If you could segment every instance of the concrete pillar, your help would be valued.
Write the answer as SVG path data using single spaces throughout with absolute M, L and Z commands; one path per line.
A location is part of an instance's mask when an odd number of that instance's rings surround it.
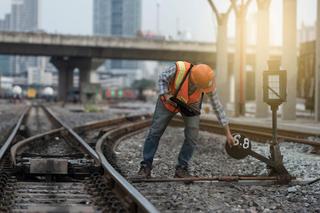
M 245 64 L 246 66 L 245 57 L 246 50 L 245 31 L 245 18 L 247 7 L 246 5 L 242 4 L 241 5 L 240 4 L 235 12 L 236 18 L 236 42 L 235 46 L 234 67 L 234 77 L 235 83 L 234 92 L 235 96 L 234 101 L 234 115 L 237 116 L 241 115 L 245 113 L 245 95 L 244 88 Z
M 230 101 L 230 83 L 228 73 L 228 48 L 227 29 L 228 17 L 229 13 L 221 13 L 217 21 L 218 25 L 217 46 L 216 70 L 217 78 L 217 88 L 219 95 L 221 101 L 224 106 Z
M 287 70 L 287 102 L 283 104 L 282 113 L 282 119 L 287 120 L 296 120 L 296 101 L 297 79 L 297 39 L 296 41 L 297 33 L 297 0 L 283 0 L 283 47 L 282 64 L 284 69 Z
M 68 94 L 72 93 L 73 87 L 73 71 L 75 68 L 75 64 L 70 63 L 70 58 L 66 57 L 52 57 L 50 61 L 58 70 L 58 100 L 61 101 L 67 101 Z
M 79 70 L 80 70 L 79 83 L 80 97 L 83 102 L 85 99 L 83 91 L 85 85 L 91 83 L 97 83 L 98 81 L 96 70 L 104 61 L 105 60 L 99 59 L 92 59 L 88 58 L 83 60 L 80 66 L 78 66 Z
M 96 72 L 91 72 L 96 70 L 105 60 L 99 59 L 94 59 L 83 57 L 52 57 L 50 61 L 59 71 L 59 84 L 58 95 L 60 101 L 67 101 L 67 95 L 72 91 L 73 87 L 73 71 L 76 67 L 80 70 L 79 85 L 80 97 L 83 101 L 83 88 L 84 84 L 93 83 L 97 83 L 98 81 L 97 77 Z
M 72 93 L 73 89 L 73 69 L 60 69 L 59 72 L 58 80 L 59 85 L 58 89 L 59 88 L 58 92 L 60 101 L 67 101 L 69 95 Z
M 317 18 L 316 27 L 317 31 L 316 48 L 316 58 L 315 77 L 315 117 L 316 121 L 320 122 L 320 1 L 318 0 L 317 3 Z
M 271 0 L 257 0 L 258 13 L 257 32 L 257 36 L 256 55 L 255 78 L 255 90 L 256 108 L 256 112 L 255 116 L 259 118 L 266 117 L 268 116 L 268 105 L 263 102 L 263 71 L 267 69 L 267 61 L 269 57 L 269 8 Z

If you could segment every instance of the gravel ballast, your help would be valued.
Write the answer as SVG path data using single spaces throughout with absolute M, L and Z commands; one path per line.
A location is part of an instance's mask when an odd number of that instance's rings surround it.
M 309 186 L 292 185 L 290 186 L 278 186 L 274 185 L 264 186 L 259 185 L 251 186 L 247 186 L 236 184 L 229 184 L 223 186 L 212 183 L 195 183 L 191 184 L 175 183 L 141 183 L 135 184 L 143 194 L 153 202 L 155 206 L 163 212 L 247 212 L 320 212 L 320 182 Z M 190 169 L 193 175 L 209 177 L 219 175 L 267 175 L 266 165 L 250 157 L 240 160 L 233 159 L 226 154 L 224 148 L 224 137 L 206 132 L 200 132 L 199 142 L 196 150 L 190 163 Z M 154 161 L 152 173 L 153 177 L 173 177 L 174 169 L 179 151 L 184 139 L 183 128 L 170 128 L 169 126 L 161 139 Z M 320 156 L 306 153 L 307 146 L 289 143 L 282 143 L 281 150 L 284 156 L 284 163 L 290 174 L 299 178 L 315 178 L 320 177 Z M 147 130 L 123 140 L 116 149 L 117 155 L 117 164 L 120 168 L 123 175 L 127 177 L 133 177 L 139 169 L 139 163 L 142 158 L 142 149 Z M 263 144 L 253 143 L 252 149 L 266 156 L 269 151 L 269 147 Z
M 162 212 L 320 212 L 320 182 L 307 186 L 293 185 L 287 186 L 267 185 L 269 186 L 255 185 L 248 186 L 231 183 L 225 185 L 207 182 L 188 184 L 172 183 L 138 183 L 134 184 L 141 192 L 148 199 Z M 250 157 L 240 160 L 233 159 L 226 154 L 224 149 L 225 137 L 205 132 L 200 132 L 199 142 L 189 166 L 193 175 L 209 177 L 220 175 L 267 175 L 266 165 Z M 184 139 L 183 128 L 173 128 L 169 127 L 161 139 L 154 161 L 152 173 L 153 177 L 162 178 L 173 177 L 178 155 Z M 320 156 L 308 154 L 309 147 L 290 143 L 283 143 L 280 148 L 284 156 L 284 163 L 290 174 L 299 178 L 315 178 L 320 177 Z M 142 151 L 144 140 L 148 130 L 146 129 L 136 135 L 123 139 L 115 149 L 117 158 L 116 163 L 125 177 L 133 177 L 139 169 L 139 163 L 142 158 Z M 53 111 L 64 121 L 72 127 L 82 125 L 89 122 L 105 119 L 110 119 L 120 115 L 111 110 L 98 113 L 72 112 L 68 108 L 52 107 Z M 253 143 L 253 150 L 267 156 L 269 151 L 268 145 Z

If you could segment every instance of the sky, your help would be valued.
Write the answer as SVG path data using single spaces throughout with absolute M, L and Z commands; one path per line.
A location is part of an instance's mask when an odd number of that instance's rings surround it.
M 159 30 L 163 35 L 176 37 L 178 30 L 183 31 L 188 31 L 192 34 L 192 39 L 198 41 L 212 41 L 216 35 L 216 22 L 214 17 L 206 0 L 142 0 L 142 30 L 157 32 L 157 3 L 159 3 L 159 21 L 160 19 Z M 41 10 L 40 14 L 41 20 L 40 24 L 41 28 L 50 33 L 91 35 L 92 33 L 93 0 L 39 0 Z M 282 41 L 282 0 L 272 0 L 270 11 L 270 22 L 271 30 L 270 35 L 271 43 L 279 45 Z M 307 25 L 313 25 L 316 20 L 316 0 L 297 0 L 297 16 L 298 28 L 303 21 Z M 10 12 L 10 5 L 12 0 L 0 0 L 0 18 L 3 18 L 6 13 Z M 229 0 L 214 0 L 217 6 L 220 11 L 226 11 L 229 5 Z M 229 19 L 228 36 L 233 38 L 235 29 L 234 22 L 234 15 L 232 14 Z M 249 9 L 249 14 L 256 12 L 255 0 L 253 0 Z

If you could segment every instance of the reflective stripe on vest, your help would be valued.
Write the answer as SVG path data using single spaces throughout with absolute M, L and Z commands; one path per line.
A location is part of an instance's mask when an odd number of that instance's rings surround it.
M 176 65 L 178 69 L 177 70 L 177 74 L 175 80 L 175 89 L 177 90 L 179 87 L 184 77 L 187 70 L 185 63 L 183 61 L 180 61 L 176 62 Z

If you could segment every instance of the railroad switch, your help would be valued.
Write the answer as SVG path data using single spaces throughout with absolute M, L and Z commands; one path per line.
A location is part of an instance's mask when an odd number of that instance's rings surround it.
M 269 169 L 269 176 L 277 176 L 277 178 L 276 182 L 281 184 L 285 184 L 289 183 L 292 179 L 294 179 L 288 172 L 284 166 L 282 161 L 283 157 L 280 152 L 279 145 L 270 144 L 270 156 L 266 157 L 252 150 L 251 140 L 246 137 L 243 135 L 236 133 L 234 135 L 233 133 L 234 142 L 234 146 L 230 147 L 227 142 L 225 146 L 225 147 L 227 154 L 231 156 L 232 158 L 239 159 L 237 160 L 243 159 L 250 155 L 251 156 L 264 163 L 267 164 L 267 168 Z M 271 155 L 274 154 L 273 156 Z M 276 156 L 277 158 L 274 157 Z
M 17 168 L 19 168 L 27 174 L 42 175 L 63 175 L 80 174 L 84 175 L 89 174 L 93 171 L 100 170 L 95 165 L 94 160 L 85 159 L 85 158 L 80 159 L 64 158 L 43 158 L 39 157 L 37 158 L 33 158 L 23 157 L 17 164 Z
M 270 145 L 270 154 L 269 158 L 265 157 L 262 155 L 251 150 L 251 141 L 247 138 L 239 134 L 235 134 L 233 135 L 235 143 L 235 146 L 231 148 L 226 144 L 226 149 L 228 154 L 236 159 L 240 159 L 244 158 L 249 155 L 267 164 L 268 169 L 270 169 L 269 176 L 279 176 L 279 183 L 289 183 L 292 179 L 287 170 L 283 164 L 283 156 L 282 156 L 277 138 L 277 111 L 279 107 L 282 103 L 286 101 L 286 89 L 287 85 L 286 70 L 280 70 L 280 61 L 276 59 L 277 60 L 269 60 L 268 65 L 269 69 L 263 73 L 263 98 L 266 103 L 271 106 L 272 114 L 272 123 L 273 135 L 272 142 Z

